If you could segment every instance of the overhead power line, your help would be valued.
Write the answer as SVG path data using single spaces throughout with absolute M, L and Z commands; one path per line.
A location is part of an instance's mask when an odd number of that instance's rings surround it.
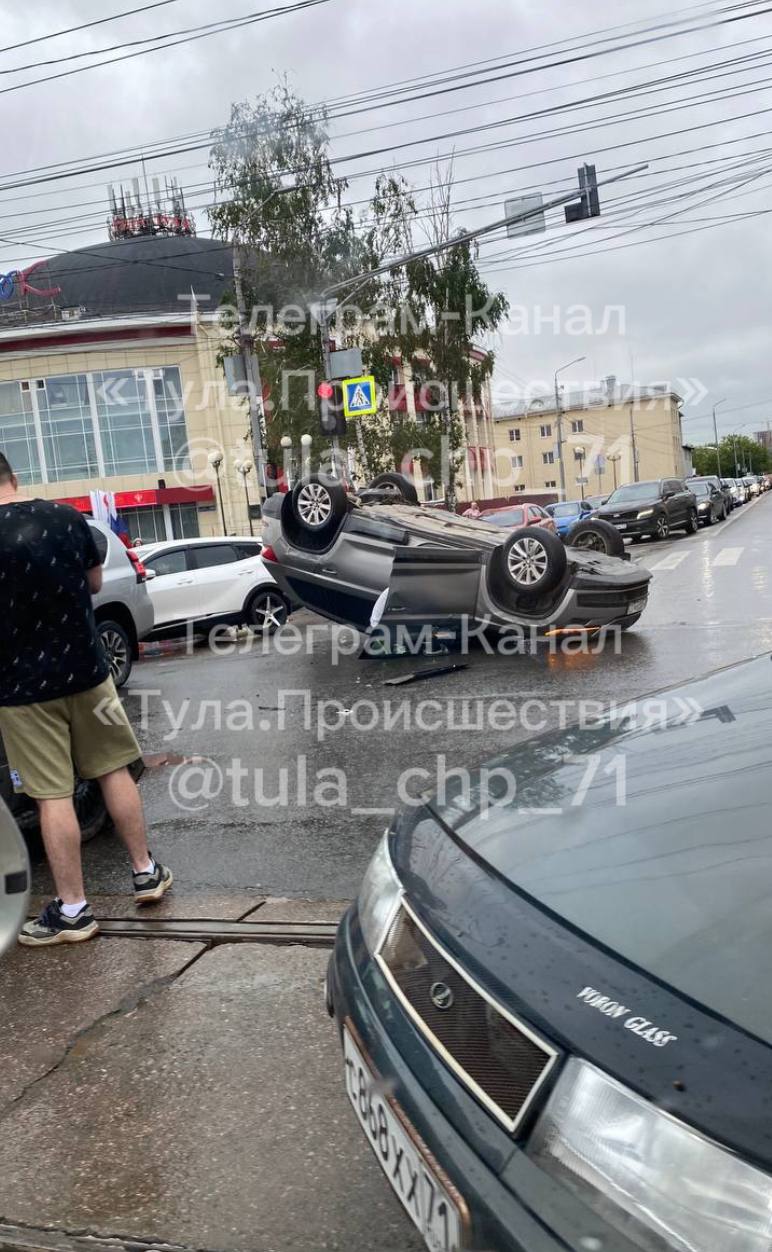
M 154 0 L 154 2 L 143 5 L 139 7 L 93 20 L 88 22 L 35 37 L 0 48 L 0 55 L 5 53 L 67 35 L 132 16 L 172 4 L 181 2 L 179 0 Z

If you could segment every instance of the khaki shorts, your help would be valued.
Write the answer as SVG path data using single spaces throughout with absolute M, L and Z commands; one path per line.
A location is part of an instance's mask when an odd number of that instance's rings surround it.
M 35 799 L 67 798 L 74 794 L 74 770 L 84 779 L 96 779 L 128 765 L 142 755 L 111 677 L 88 691 L 38 704 L 0 708 L 0 729 L 15 791 L 25 793 Z

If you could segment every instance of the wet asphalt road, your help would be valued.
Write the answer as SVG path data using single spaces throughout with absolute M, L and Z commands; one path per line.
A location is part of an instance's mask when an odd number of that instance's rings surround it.
M 142 784 L 154 850 L 173 865 L 178 886 L 186 891 L 247 889 L 273 895 L 343 900 L 354 895 L 366 862 L 396 800 L 400 773 L 419 767 L 436 776 L 438 754 L 444 754 L 449 765 L 471 766 L 534 733 L 576 718 L 579 701 L 621 702 L 772 648 L 772 494 L 737 510 L 726 523 L 660 544 L 645 542 L 633 549 L 633 558 L 655 571 L 649 605 L 638 626 L 624 636 L 618 653 L 568 655 L 543 647 L 535 655 L 491 656 L 478 647 L 462 658 L 361 660 L 351 654 L 334 659 L 332 630 L 304 611 L 294 619 L 301 628 L 316 622 L 313 652 L 272 641 L 219 657 L 204 649 L 146 660 L 136 667 L 124 698 L 146 754 L 171 755 L 171 763 L 149 770 Z M 86 848 L 86 868 L 94 891 L 125 890 L 125 867 L 112 839 L 104 837 Z M 386 679 L 449 660 L 467 662 L 464 670 L 406 686 L 383 686 Z M 510 702 L 478 729 L 464 728 L 464 700 L 471 716 L 500 699 Z M 210 791 L 223 773 L 223 791 L 208 797 L 193 795 L 205 774 Z M 207 757 L 206 768 L 175 763 L 176 757 Z M 322 709 L 323 734 L 315 726 L 319 700 L 332 702 Z M 390 702 L 393 728 L 386 730 L 384 702 Z M 415 725 L 420 702 L 433 702 L 422 710 L 424 729 Z M 283 694 L 310 692 L 309 702 Z

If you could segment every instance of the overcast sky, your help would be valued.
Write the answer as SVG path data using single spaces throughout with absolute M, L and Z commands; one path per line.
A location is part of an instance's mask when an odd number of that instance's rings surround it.
M 547 234 L 518 240 L 491 239 L 480 251 L 487 281 L 505 291 L 515 311 L 512 328 L 497 341 L 499 391 L 551 386 L 553 370 L 577 356 L 587 358 L 562 376 L 576 387 L 611 374 L 642 383 L 669 381 L 687 397 L 685 434 L 697 442 L 709 438 L 711 405 L 722 398 L 720 430 L 761 428 L 772 415 L 769 297 L 772 156 L 772 12 L 758 17 L 403 105 L 342 118 L 333 125 L 333 155 L 340 157 L 575 102 L 575 107 L 557 116 L 508 121 L 502 127 L 336 165 L 341 174 L 403 165 L 455 150 L 457 224 L 472 227 L 502 215 L 505 198 L 540 187 L 549 198 L 574 183 L 579 162 L 595 160 L 600 179 L 647 160 L 649 171 L 601 192 L 602 218 L 568 227 L 554 210 Z M 301 96 L 313 103 L 487 60 L 533 57 L 529 49 L 562 41 L 635 40 L 644 27 L 688 17 L 690 26 L 713 20 L 729 0 L 705 0 L 667 11 L 662 0 L 618 0 L 612 7 L 581 0 L 389 0 L 339 0 L 207 39 L 15 91 L 6 88 L 73 67 L 73 62 L 8 74 L 15 67 L 288 4 L 291 0 L 182 0 L 75 34 L 11 50 L 10 45 L 136 6 L 142 0 L 1 0 L 0 108 L 4 124 L 0 192 L 0 272 L 58 251 L 105 241 L 106 183 L 137 174 L 137 167 L 87 174 L 25 190 L 7 187 L 23 171 L 186 135 L 224 123 L 232 101 L 258 95 L 285 72 Z M 148 171 L 178 176 L 206 234 L 206 153 L 201 151 L 148 163 Z M 686 79 L 670 90 L 652 80 L 709 67 L 739 55 L 754 58 L 705 82 Z M 588 305 L 594 334 L 567 334 L 566 309 Z M 652 94 L 579 106 L 586 96 L 649 84 Z M 599 333 L 607 305 L 625 307 L 624 333 Z M 534 333 L 537 308 L 548 318 L 554 305 L 562 309 L 561 328 Z M 429 167 L 424 163 L 404 170 L 415 186 L 425 186 Z M 643 108 L 672 110 L 636 120 L 614 116 Z M 542 61 L 568 56 L 568 42 L 541 52 Z M 350 197 L 366 196 L 370 179 L 352 180 Z M 462 151 L 485 142 L 509 145 L 480 154 Z M 705 105 L 688 98 L 725 92 Z M 562 136 L 524 138 L 558 128 Z

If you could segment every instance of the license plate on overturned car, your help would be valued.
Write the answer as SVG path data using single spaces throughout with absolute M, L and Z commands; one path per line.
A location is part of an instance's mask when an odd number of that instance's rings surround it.
M 399 1118 L 346 1026 L 343 1031 L 346 1091 L 359 1121 L 391 1186 L 432 1252 L 454 1252 L 462 1247 L 462 1222 L 459 1208 L 435 1167 L 418 1147 L 413 1135 L 408 1132 L 409 1123 L 406 1118 Z

